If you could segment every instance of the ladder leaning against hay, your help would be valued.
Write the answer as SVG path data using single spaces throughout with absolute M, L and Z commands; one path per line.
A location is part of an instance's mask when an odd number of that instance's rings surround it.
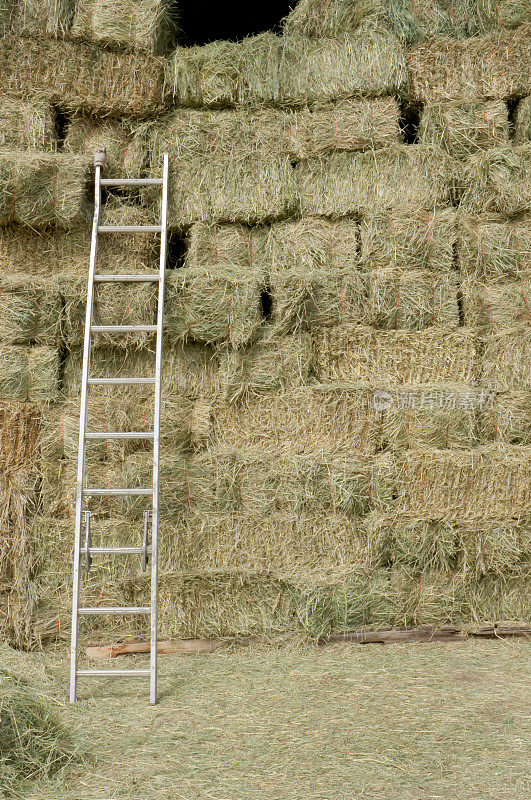
M 82 374 L 76 504 L 71 647 L 70 702 L 76 701 L 78 677 L 90 676 L 150 677 L 150 703 L 157 703 L 157 611 L 159 492 L 159 443 L 161 388 L 161 374 L 164 292 L 167 239 L 168 175 L 168 154 L 163 155 L 163 178 L 137 179 L 107 179 L 100 177 L 106 161 L 105 149 L 100 149 L 95 153 L 95 201 L 87 295 Z M 138 614 L 151 616 L 150 669 L 96 670 L 78 669 L 78 651 L 79 615 L 111 615 Z M 85 558 L 85 569 L 89 571 L 93 556 L 101 554 L 137 554 L 141 557 L 143 572 L 151 555 L 151 602 L 149 607 L 80 607 L 79 602 L 81 579 L 80 569 L 81 559 Z M 141 439 L 153 441 L 153 471 L 152 488 L 94 488 L 85 486 L 85 471 L 86 441 L 93 439 Z M 154 386 L 154 423 L 152 431 L 134 431 L 95 432 L 87 430 L 87 405 L 89 388 L 94 385 L 129 385 L 150 384 Z M 152 507 L 144 512 L 144 537 L 142 546 L 116 547 L 91 547 L 91 511 L 85 507 L 89 497 L 120 496 L 144 496 L 152 499 Z M 92 336 L 99 333 L 124 333 L 145 332 L 155 334 L 156 340 L 154 376 L 149 377 L 90 377 Z M 93 325 L 95 284 L 113 283 L 158 282 L 157 325 Z M 95 272 L 99 234 L 115 233 L 161 233 L 159 271 L 151 274 L 121 275 Z M 107 186 L 141 186 L 158 185 L 162 187 L 162 196 L 160 225 L 130 226 L 126 225 L 100 226 L 101 188 Z M 148 544 L 149 523 L 151 519 L 151 545 Z M 85 536 L 82 544 L 83 527 Z

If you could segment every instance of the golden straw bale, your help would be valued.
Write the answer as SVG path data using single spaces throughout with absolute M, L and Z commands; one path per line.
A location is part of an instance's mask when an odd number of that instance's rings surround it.
M 422 110 L 419 132 L 419 141 L 423 144 L 433 144 L 443 148 L 456 158 L 461 158 L 480 150 L 507 144 L 509 139 L 509 129 L 507 103 L 501 100 L 497 100 L 484 103 L 427 103 Z
M 376 207 L 383 210 L 399 208 L 417 211 L 423 208 L 430 209 L 438 205 L 448 203 L 454 178 L 454 165 L 443 151 L 436 147 L 419 145 L 398 145 L 392 148 L 358 153 L 337 153 L 303 162 L 297 170 L 300 182 L 301 210 L 303 214 L 320 214 L 333 217 L 354 213 L 364 213 Z
M 11 24 L 15 34 L 34 37 L 63 37 L 69 30 L 75 13 L 76 0 L 11 0 L 13 11 Z
M 470 383 L 474 381 L 476 368 L 476 336 L 474 331 L 462 328 L 454 331 L 436 327 L 417 332 L 405 331 L 378 331 L 361 325 L 353 326 L 344 325 L 325 330 L 316 337 L 315 348 L 315 372 L 319 380 L 325 381 L 366 382 L 383 384 L 383 388 L 399 384 Z
M 503 329 L 499 329 L 485 338 L 481 360 L 481 370 L 480 377 L 482 386 L 500 391 L 528 389 L 531 385 L 531 330 L 529 326 L 520 325 Z
M 510 282 L 479 282 L 473 279 L 462 283 L 462 290 L 465 320 L 467 325 L 487 328 L 494 332 L 504 328 L 522 324 L 531 325 L 531 275 L 529 279 Z
M 396 463 L 397 513 L 418 517 L 437 519 L 454 519 L 488 517 L 512 517 L 529 511 L 531 496 L 531 448 L 511 445 L 492 445 L 467 451 L 441 450 L 411 450 L 398 457 Z
M 479 416 L 479 430 L 481 438 L 485 441 L 493 441 L 524 445 L 531 445 L 531 391 L 527 389 L 523 391 L 511 391 L 496 393 L 492 393 L 492 402 L 488 403 Z

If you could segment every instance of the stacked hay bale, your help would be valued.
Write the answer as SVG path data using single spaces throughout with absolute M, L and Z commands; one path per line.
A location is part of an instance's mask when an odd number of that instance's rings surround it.
M 16 3 L 0 48 L 4 94 L 0 109 L 0 278 L 5 299 L 0 314 L 0 396 L 18 420 L 31 412 L 38 421 L 30 454 L 16 473 L 38 477 L 28 502 L 26 488 L 11 481 L 19 505 L 16 537 L 12 498 L 2 518 L 7 568 L 0 591 L 17 598 L 18 621 L 4 620 L 9 637 L 26 646 L 68 635 L 81 357 L 89 241 L 91 151 L 107 146 L 110 174 L 138 177 L 159 172 L 162 152 L 169 152 L 172 168 L 162 416 L 160 622 L 164 636 L 229 636 L 303 629 L 315 636 L 350 627 L 526 618 L 530 454 L 529 316 L 531 249 L 529 178 L 529 34 L 524 3 L 463 3 L 459 25 L 441 3 L 350 3 L 301 0 L 279 36 L 267 33 L 238 42 L 217 42 L 197 48 L 170 47 L 176 21 L 173 4 L 162 3 Z M 151 479 L 151 454 L 141 441 L 94 441 L 86 453 L 92 485 L 141 486 Z M 141 389 L 92 390 L 88 424 L 95 430 L 141 430 L 152 425 L 151 395 Z M 94 565 L 82 590 L 88 602 L 144 603 L 148 586 L 134 557 Z M 150 374 L 154 341 L 144 333 L 98 339 L 92 363 L 101 376 Z M 147 286 L 128 285 L 98 292 L 95 311 L 99 323 L 153 323 L 157 298 Z M 143 508 L 139 500 L 94 501 L 93 544 L 141 541 Z M 101 241 L 102 271 L 143 272 L 156 268 L 157 246 L 144 236 L 117 236 Z M 158 216 L 157 196 L 148 190 L 104 197 L 105 221 L 146 224 Z M 141 624 L 97 620 L 90 635 L 101 639 L 145 632 Z

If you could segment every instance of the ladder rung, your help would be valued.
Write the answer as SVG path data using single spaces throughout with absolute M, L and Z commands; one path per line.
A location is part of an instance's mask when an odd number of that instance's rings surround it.
M 85 437 L 88 439 L 154 439 L 154 432 L 86 432 Z
M 88 384 L 91 385 L 144 385 L 155 384 L 155 378 L 129 377 L 121 378 L 115 377 L 117 378 L 88 378 Z
M 154 185 L 163 185 L 163 178 L 132 179 L 130 178 L 104 178 L 99 181 L 102 186 L 131 186 Z
M 83 489 L 83 494 L 87 496 L 149 496 L 153 495 L 153 489 L 142 488 L 120 489 L 99 489 L 90 488 L 86 489 Z
M 155 274 L 151 275 L 147 274 L 134 275 L 120 274 L 100 274 L 98 275 L 94 274 L 94 282 L 148 282 L 152 281 L 157 282 L 160 280 L 160 274 Z
M 145 551 L 143 547 L 89 547 L 89 555 L 108 554 L 141 554 Z M 86 548 L 84 547 L 79 550 L 81 555 L 86 555 Z M 151 554 L 151 544 L 147 548 L 147 553 Z
M 98 228 L 98 233 L 109 233 L 113 232 L 130 233 L 138 232 L 153 233 L 158 233 L 162 231 L 162 227 L 159 225 L 117 225 L 116 226 L 100 225 Z
M 157 332 L 157 325 L 91 325 L 91 331 L 96 333 L 115 332 Z
M 150 670 L 134 669 L 126 669 L 102 670 L 95 669 L 93 670 L 77 670 L 76 673 L 78 677 L 132 677 L 150 677 Z
M 83 607 L 78 609 L 78 613 L 81 615 L 115 614 L 117 615 L 122 614 L 151 614 L 151 607 L 118 607 Z

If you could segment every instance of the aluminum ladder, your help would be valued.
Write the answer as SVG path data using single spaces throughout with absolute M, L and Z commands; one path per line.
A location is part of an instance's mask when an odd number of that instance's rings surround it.
M 150 677 L 150 703 L 155 704 L 157 700 L 157 619 L 158 573 L 159 479 L 159 461 L 161 382 L 165 272 L 167 244 L 167 219 L 169 166 L 167 153 L 163 157 L 163 178 L 137 179 L 113 179 L 101 177 L 106 161 L 105 149 L 99 149 L 94 156 L 95 178 L 95 199 L 87 295 L 82 372 L 76 502 L 72 615 L 70 687 L 70 703 L 76 702 L 78 679 L 86 676 Z M 150 614 L 150 669 L 78 669 L 79 641 L 79 616 L 95 614 L 113 615 Z M 149 607 L 80 607 L 81 563 L 83 558 L 88 572 L 93 557 L 101 554 L 139 554 L 144 572 L 149 555 L 151 559 L 151 601 Z M 86 440 L 107 439 L 145 439 L 153 441 L 153 469 L 152 488 L 122 489 L 85 487 Z M 140 385 L 154 385 L 154 422 L 152 431 L 131 432 L 121 431 L 100 433 L 87 431 L 87 405 L 89 388 L 94 385 Z M 144 512 L 144 540 L 142 546 L 120 547 L 92 547 L 90 525 L 91 512 L 85 509 L 85 500 L 90 497 L 119 495 L 152 497 L 152 509 Z M 154 377 L 138 377 L 90 378 L 91 346 L 94 333 L 124 333 L 133 331 L 154 333 L 156 340 Z M 157 325 L 93 325 L 93 315 L 95 285 L 101 283 L 158 282 Z M 127 233 L 161 233 L 159 271 L 152 274 L 96 274 L 99 234 L 110 235 L 114 232 Z M 162 196 L 160 225 L 122 225 L 110 226 L 100 225 L 101 187 L 150 186 L 161 186 Z M 151 545 L 148 544 L 148 532 L 151 519 Z

